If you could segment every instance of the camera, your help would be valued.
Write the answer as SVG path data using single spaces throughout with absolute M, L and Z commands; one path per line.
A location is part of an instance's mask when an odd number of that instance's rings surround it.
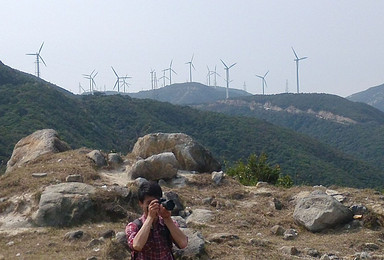
M 171 211 L 175 208 L 175 204 L 173 200 L 168 200 L 164 198 L 161 198 L 158 200 L 159 204 L 160 204 L 166 209 L 169 211 Z

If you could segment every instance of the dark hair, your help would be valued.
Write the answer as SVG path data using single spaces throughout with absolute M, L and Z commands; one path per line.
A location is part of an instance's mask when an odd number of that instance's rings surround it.
M 139 187 L 138 193 L 138 197 L 140 202 L 144 202 L 146 196 L 152 196 L 158 199 L 162 197 L 162 190 L 160 186 L 157 182 L 153 181 L 144 181 Z

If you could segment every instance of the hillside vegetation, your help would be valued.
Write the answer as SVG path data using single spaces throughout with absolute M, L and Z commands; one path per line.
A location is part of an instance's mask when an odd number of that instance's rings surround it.
M 10 156 L 15 143 L 23 137 L 39 129 L 50 128 L 56 129 L 63 139 L 75 148 L 84 146 L 107 151 L 114 150 L 126 153 L 131 150 L 138 137 L 155 132 L 182 132 L 189 135 L 212 151 L 215 157 L 230 164 L 253 153 L 257 154 L 266 153 L 271 164 L 279 164 L 283 173 L 291 176 L 296 184 L 334 184 L 358 187 L 381 187 L 384 182 L 383 173 L 367 163 L 357 160 L 311 138 L 288 129 L 279 127 L 258 119 L 247 117 L 230 116 L 218 113 L 200 111 L 188 107 L 178 106 L 146 99 L 141 100 L 119 95 L 107 96 L 88 96 L 76 97 L 57 90 L 57 86 L 52 85 L 40 80 L 33 81 L 29 79 L 12 82 L 1 80 L 0 91 L 0 157 L 3 167 Z M 25 77 L 19 72 L 12 70 L 6 73 L 16 74 L 10 78 Z M 0 68 L 1 73 L 10 69 L 2 64 Z
M 370 105 L 382 111 L 384 111 L 384 84 L 378 86 L 372 87 L 364 91 L 356 93 L 352 95 L 347 97 L 349 100 L 357 102 L 362 102 Z
M 384 162 L 382 159 L 382 152 L 384 148 L 384 113 L 366 104 L 353 102 L 337 96 L 326 94 L 279 94 L 281 95 L 262 96 L 258 95 L 250 97 L 246 97 L 225 101 L 219 101 L 215 103 L 199 105 L 199 109 L 214 111 L 232 115 L 253 117 L 265 120 L 273 124 L 289 128 L 297 132 L 308 135 L 353 157 L 364 161 L 383 170 L 384 168 Z

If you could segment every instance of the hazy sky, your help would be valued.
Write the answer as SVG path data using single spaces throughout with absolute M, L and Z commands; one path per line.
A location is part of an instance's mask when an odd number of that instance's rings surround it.
M 217 71 L 221 76 L 225 75 L 220 58 L 228 64 L 237 63 L 230 71 L 231 87 L 243 90 L 245 81 L 247 91 L 254 94 L 262 93 L 261 81 L 255 74 L 263 75 L 268 69 L 266 95 L 285 92 L 287 79 L 289 92 L 296 92 L 296 69 L 291 45 L 299 56 L 309 56 L 300 63 L 300 92 L 316 92 L 336 94 L 344 97 L 377 85 L 384 83 L 384 0 L 333 1 L 287 0 L 266 1 L 248 0 L 208 0 L 178 1 L 118 0 L 112 1 L 88 0 L 44 1 L 40 0 L 0 0 L 0 60 L 6 65 L 31 74 L 35 73 L 34 57 L 24 54 L 36 52 L 45 41 L 41 54 L 48 67 L 40 66 L 42 78 L 75 93 L 79 92 L 79 82 L 85 89 L 89 88 L 89 82 L 81 75 L 90 73 L 95 69 L 98 73 L 95 79 L 98 89 L 112 90 L 116 79 L 111 66 L 122 76 L 132 76 L 129 92 L 151 89 L 150 70 L 155 69 L 159 79 L 173 58 L 173 68 L 178 74 L 172 76 L 172 83 L 187 82 L 189 77 L 189 68 L 186 64 L 194 53 L 193 81 L 207 83 L 207 65 L 212 69 L 217 65 Z M 225 86 L 224 78 L 218 78 L 218 85 Z

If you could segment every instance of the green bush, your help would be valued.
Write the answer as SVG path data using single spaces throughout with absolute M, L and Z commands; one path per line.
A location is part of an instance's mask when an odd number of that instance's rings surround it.
M 280 176 L 281 171 L 279 165 L 271 166 L 267 163 L 267 156 L 264 152 L 259 156 L 252 154 L 250 155 L 246 164 L 242 161 L 238 161 L 234 167 L 228 168 L 227 173 L 230 176 L 235 177 L 238 181 L 244 185 L 250 186 L 255 185 L 260 181 L 267 182 L 272 184 L 276 184 Z
M 288 175 L 284 175 L 279 177 L 276 185 L 281 187 L 288 188 L 292 187 L 293 186 L 293 182 L 292 178 Z

